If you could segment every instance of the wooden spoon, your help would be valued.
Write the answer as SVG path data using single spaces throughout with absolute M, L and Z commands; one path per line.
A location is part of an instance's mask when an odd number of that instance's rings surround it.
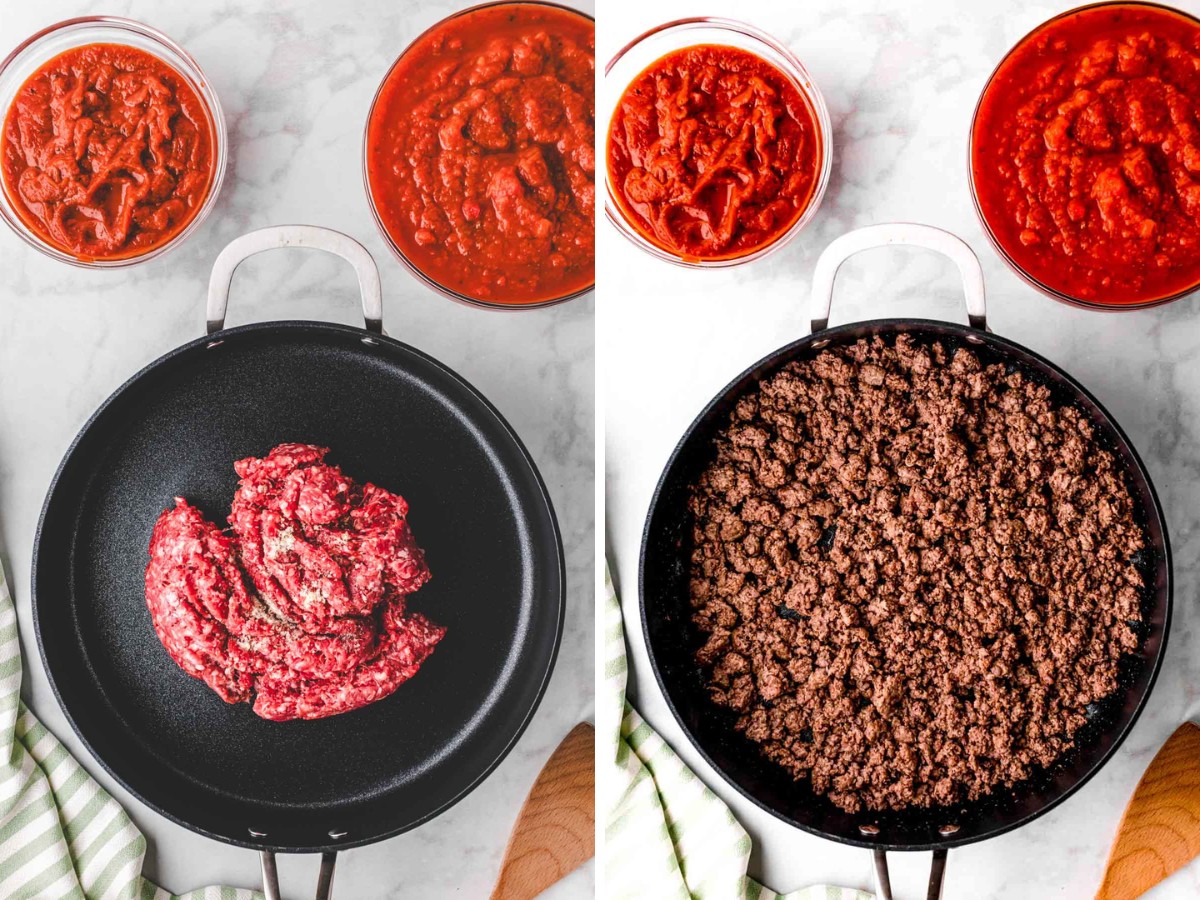
M 1097 900 L 1134 900 L 1200 855 L 1200 728 L 1189 722 L 1180 726 L 1155 757 L 1139 782 L 1121 821 Z
M 580 722 L 563 740 L 540 772 L 519 813 L 510 838 L 495 888 L 491 900 L 531 900 L 595 855 L 595 733 L 592 725 Z

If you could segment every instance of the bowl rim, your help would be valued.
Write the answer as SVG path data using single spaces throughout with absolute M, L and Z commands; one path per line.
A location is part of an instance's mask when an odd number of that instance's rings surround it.
M 228 144 L 227 127 L 218 94 L 196 59 L 180 44 L 160 30 L 137 20 L 121 16 L 95 15 L 69 18 L 45 27 L 23 40 L 0 63 L 0 80 L 24 55 L 33 53 L 50 37 L 73 30 L 82 31 L 93 28 L 113 30 L 112 40 L 86 40 L 78 42 L 75 47 L 96 43 L 128 43 L 119 39 L 122 32 L 132 32 L 166 49 L 184 64 L 183 68 L 174 61 L 134 43 L 129 45 L 155 56 L 162 63 L 186 79 L 204 105 L 213 142 L 213 172 L 204 201 L 188 223 L 170 239 L 135 255 L 116 258 L 81 258 L 66 252 L 35 234 L 16 211 L 14 202 L 0 177 L 0 216 L 19 237 L 48 257 L 77 267 L 89 269 L 119 269 L 141 264 L 163 255 L 181 244 L 198 229 L 212 211 L 222 188 L 228 165 Z M 7 107 L 0 111 L 0 124 L 8 117 Z
M 974 211 L 988 242 L 1011 270 L 1023 281 L 1046 296 L 1072 307 L 1102 312 L 1129 312 L 1148 309 L 1168 304 L 1184 298 L 1200 290 L 1200 279 L 1184 288 L 1166 295 L 1128 304 L 1101 303 L 1080 298 L 1046 284 L 1017 263 L 999 239 L 983 211 L 976 182 L 974 160 L 975 155 L 976 127 L 983 103 L 997 76 L 1016 52 L 1052 24 L 1079 14 L 1107 7 L 1131 7 L 1149 9 L 1167 13 L 1191 22 L 1200 29 L 1200 17 L 1169 5 L 1151 0 L 1096 0 L 1060 12 L 1039 23 L 1017 40 L 1003 55 L 987 77 L 971 114 L 968 135 L 966 157 L 968 182 Z
M 795 52 L 771 34 L 747 22 L 720 16 L 692 16 L 675 19 L 655 26 L 631 39 L 615 53 L 605 66 L 604 78 L 631 52 L 647 40 L 671 32 L 684 32 L 703 28 L 740 35 L 767 47 L 786 64 L 786 68 L 774 60 L 745 47 L 730 45 L 759 57 L 784 75 L 798 89 L 810 108 L 817 125 L 822 155 L 813 191 L 803 212 L 790 226 L 766 243 L 740 255 L 718 258 L 690 259 L 671 252 L 646 238 L 637 227 L 630 223 L 613 191 L 608 163 L 613 111 L 608 110 L 603 143 L 604 153 L 605 217 L 624 237 L 640 249 L 656 258 L 687 269 L 725 269 L 760 260 L 785 246 L 811 223 L 822 204 L 831 180 L 834 149 L 832 121 L 823 95 L 816 81 Z M 621 90 L 620 97 L 628 87 L 627 83 Z M 699 46 L 694 43 L 682 46 Z
M 372 190 L 369 171 L 369 140 L 371 123 L 384 88 L 400 62 L 428 36 L 452 21 L 490 8 L 506 6 L 540 6 L 573 14 L 595 24 L 595 17 L 580 9 L 552 0 L 488 0 L 454 12 L 438 20 L 417 34 L 400 52 L 390 64 L 378 84 L 370 102 L 363 127 L 361 157 L 363 185 L 372 218 L 386 245 L 407 270 L 422 283 L 443 297 L 468 306 L 500 311 L 517 311 L 546 308 L 567 302 L 595 292 L 595 271 L 591 281 L 582 287 L 562 295 L 537 301 L 522 303 L 506 303 L 484 300 L 455 290 L 441 283 L 425 272 L 405 254 L 385 227 Z

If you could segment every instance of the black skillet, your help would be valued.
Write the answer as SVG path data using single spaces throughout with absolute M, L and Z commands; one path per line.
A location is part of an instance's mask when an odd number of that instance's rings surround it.
M 866 227 L 835 240 L 817 261 L 813 289 L 815 312 L 811 335 L 782 348 L 753 365 L 721 391 L 689 427 L 672 454 L 654 494 L 643 535 L 639 576 L 643 627 L 655 676 L 678 722 L 701 754 L 733 787 L 757 805 L 798 828 L 832 840 L 874 850 L 878 897 L 891 900 L 886 850 L 934 850 L 928 897 L 941 897 L 947 849 L 1002 834 L 1045 813 L 1078 789 L 1108 760 L 1131 729 L 1150 693 L 1164 652 L 1172 605 L 1170 551 L 1164 518 L 1146 470 L 1124 433 L 1096 399 L 1061 369 L 1018 344 L 987 332 L 982 271 L 971 249 L 956 236 L 925 225 L 895 224 Z M 1142 562 L 1148 586 L 1142 602 L 1147 622 L 1139 653 L 1122 659 L 1121 686 L 1113 698 L 1097 706 L 1079 737 L 1077 748 L 1054 768 L 982 802 L 925 810 L 848 815 L 760 755 L 755 745 L 734 731 L 731 714 L 712 704 L 693 655 L 703 641 L 692 624 L 688 586 L 691 526 L 686 509 L 687 492 L 711 457 L 715 432 L 727 424 L 734 403 L 744 392 L 791 360 L 810 358 L 825 347 L 850 344 L 865 336 L 902 333 L 950 344 L 969 343 L 985 362 L 1015 366 L 1049 388 L 1058 402 L 1073 404 L 1090 415 L 1102 443 L 1118 457 L 1150 543 Z M 954 259 L 963 275 L 970 326 L 914 319 L 889 319 L 827 328 L 834 277 L 842 262 L 862 249 L 891 244 L 911 244 L 937 250 Z
M 261 850 L 266 896 L 278 897 L 274 852 L 324 852 L 318 897 L 329 897 L 335 852 L 393 836 L 432 819 L 475 788 L 512 748 L 540 701 L 556 657 L 564 613 L 564 560 L 552 504 L 534 463 L 508 423 L 478 391 L 442 363 L 382 333 L 379 275 L 367 250 L 343 234 L 305 225 L 257 231 L 232 242 L 216 260 L 209 290 L 208 335 L 170 352 L 128 380 L 90 418 L 66 454 L 46 497 L 33 554 L 33 608 L 39 645 L 52 687 L 75 732 L 110 774 L 141 801 L 178 823 L 220 841 Z M 257 718 L 245 704 L 229 706 L 170 660 L 153 631 L 142 592 L 148 542 L 155 519 L 175 495 L 186 496 L 219 523 L 227 513 L 237 481 L 232 461 L 264 453 L 285 440 L 332 447 L 331 458 L 349 473 L 399 492 L 411 503 L 411 522 L 435 575 L 411 603 L 449 631 L 420 672 L 393 695 L 365 708 L 323 720 L 274 723 Z M 341 255 L 356 266 L 367 329 L 292 320 L 223 329 L 232 270 L 251 254 L 281 246 L 309 246 Z

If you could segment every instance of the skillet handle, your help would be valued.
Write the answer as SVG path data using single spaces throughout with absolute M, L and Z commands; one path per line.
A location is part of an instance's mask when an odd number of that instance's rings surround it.
M 847 233 L 832 241 L 818 259 L 814 272 L 812 290 L 813 308 L 812 332 L 817 333 L 828 326 L 835 277 L 841 265 L 852 256 L 862 251 L 882 246 L 903 245 L 915 246 L 936 251 L 950 258 L 957 266 L 963 280 L 965 301 L 969 324 L 979 330 L 987 331 L 985 293 L 982 269 L 976 255 L 962 239 L 944 230 L 927 225 L 911 223 L 889 223 L 864 227 Z
M 933 851 L 933 856 L 926 900 L 941 900 L 948 852 L 944 847 Z M 874 855 L 875 892 L 877 900 L 893 900 L 885 849 L 875 849 Z
M 378 270 L 369 252 L 354 239 L 340 232 L 322 227 L 302 225 L 268 227 L 251 232 L 233 240 L 219 254 L 214 264 L 209 284 L 207 303 L 207 333 L 212 334 L 224 328 L 232 277 L 238 266 L 249 257 L 268 250 L 286 247 L 305 247 L 322 250 L 339 256 L 351 263 L 357 275 L 361 294 L 366 331 L 382 335 L 382 294 Z
M 261 864 L 263 879 L 263 890 L 266 900 L 282 900 L 279 885 L 275 853 L 270 850 L 262 850 L 261 855 Z M 315 899 L 320 900 L 332 900 L 332 884 L 337 853 L 333 851 L 326 851 L 322 856 Z

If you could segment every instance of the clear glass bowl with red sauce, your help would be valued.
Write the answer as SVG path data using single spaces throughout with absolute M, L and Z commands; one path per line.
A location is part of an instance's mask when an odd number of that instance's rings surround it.
M 1200 27 L 1200 19 L 1159 4 L 1118 0 L 1078 7 L 1047 20 L 1021 39 L 1005 56 L 989 78 L 972 117 L 968 165 L 973 203 L 984 230 L 1000 257 L 1027 283 L 1064 304 L 1096 310 L 1134 310 L 1172 302 L 1200 288 Z
M 686 267 L 721 268 L 756 261 L 783 247 L 809 223 L 818 211 L 830 179 L 833 153 L 831 121 L 821 92 L 799 59 L 788 48 L 763 31 L 742 22 L 712 17 L 694 17 L 665 23 L 638 36 L 615 55 L 605 69 L 603 108 L 608 114 L 604 152 L 605 216 L 630 242 L 659 259 Z M 665 164 L 690 166 L 688 177 L 696 181 L 680 188 L 713 200 L 700 211 L 699 221 L 683 221 L 678 232 L 715 237 L 702 252 L 692 252 L 685 240 L 670 240 L 670 227 L 659 238 L 654 222 L 664 222 L 668 215 L 692 216 L 685 203 L 676 210 L 643 205 L 629 196 L 629 173 L 636 167 L 625 130 L 618 134 L 636 92 L 649 90 L 648 80 L 665 72 L 682 94 L 688 90 L 681 82 L 690 69 L 715 64 L 726 75 L 751 65 L 776 82 L 770 86 L 781 99 L 784 91 L 797 106 L 774 118 L 777 128 L 785 123 L 798 130 L 807 142 L 805 154 L 793 153 L 789 159 L 803 169 L 790 174 L 800 179 L 796 192 L 782 200 L 783 192 L 773 193 L 777 181 L 788 182 L 787 173 L 776 171 L 753 173 L 757 186 L 771 180 L 765 199 L 753 193 L 740 207 L 729 202 L 747 173 L 737 170 L 701 183 L 693 160 L 667 160 Z M 719 81 L 700 89 L 730 108 L 741 100 L 728 94 L 738 85 Z M 757 239 L 741 232 L 739 222 L 766 219 Z M 643 217 L 635 208 L 636 204 L 650 213 Z M 700 136 L 705 123 L 718 130 L 716 122 L 701 123 Z M 661 187 L 647 182 L 654 191 Z
M 92 16 L 63 21 L 27 38 L 0 65 L 0 216 L 25 242 L 58 261 L 89 268 L 118 268 L 146 262 L 179 245 L 198 228 L 212 210 L 221 189 L 227 163 L 226 127 L 218 96 L 189 52 L 164 34 L 147 25 L 120 17 Z M 108 184 L 88 184 L 86 202 L 75 202 L 79 197 L 54 197 L 59 211 L 40 215 L 29 205 L 21 191 L 21 175 L 23 147 L 10 141 L 10 134 L 20 135 L 15 104 L 19 93 L 47 92 L 51 72 L 63 71 L 83 58 L 103 64 L 119 61 L 106 78 L 102 92 L 94 82 L 85 85 L 81 116 L 88 119 L 93 133 L 114 147 L 121 143 L 124 121 L 110 115 L 104 106 L 133 100 L 134 81 L 113 88 L 112 79 L 121 76 L 126 61 L 134 68 L 133 80 L 146 73 L 156 76 L 154 90 L 168 89 L 167 103 L 145 104 L 145 121 L 158 117 L 157 124 L 145 126 L 146 146 L 135 160 L 136 145 L 112 153 L 102 170 L 113 174 Z M 73 148 L 77 156 L 75 177 L 91 176 L 94 157 L 84 134 Z M 159 140 L 158 146 L 189 154 L 164 165 L 155 160 L 149 144 Z M 149 136 L 174 109 L 168 139 Z M 133 171 L 121 167 L 118 152 L 129 152 Z M 138 193 L 139 180 L 154 180 L 144 197 Z M 187 128 L 187 141 L 176 140 Z M 54 221 L 56 235 L 45 219 Z
M 494 309 L 533 309 L 557 304 L 591 293 L 595 280 L 595 98 L 594 19 L 577 9 L 541 0 L 502 0 L 471 7 L 441 20 L 419 35 L 393 63 L 376 92 L 363 134 L 363 178 L 369 205 L 380 231 L 395 255 L 422 282 L 445 297 L 473 306 Z

